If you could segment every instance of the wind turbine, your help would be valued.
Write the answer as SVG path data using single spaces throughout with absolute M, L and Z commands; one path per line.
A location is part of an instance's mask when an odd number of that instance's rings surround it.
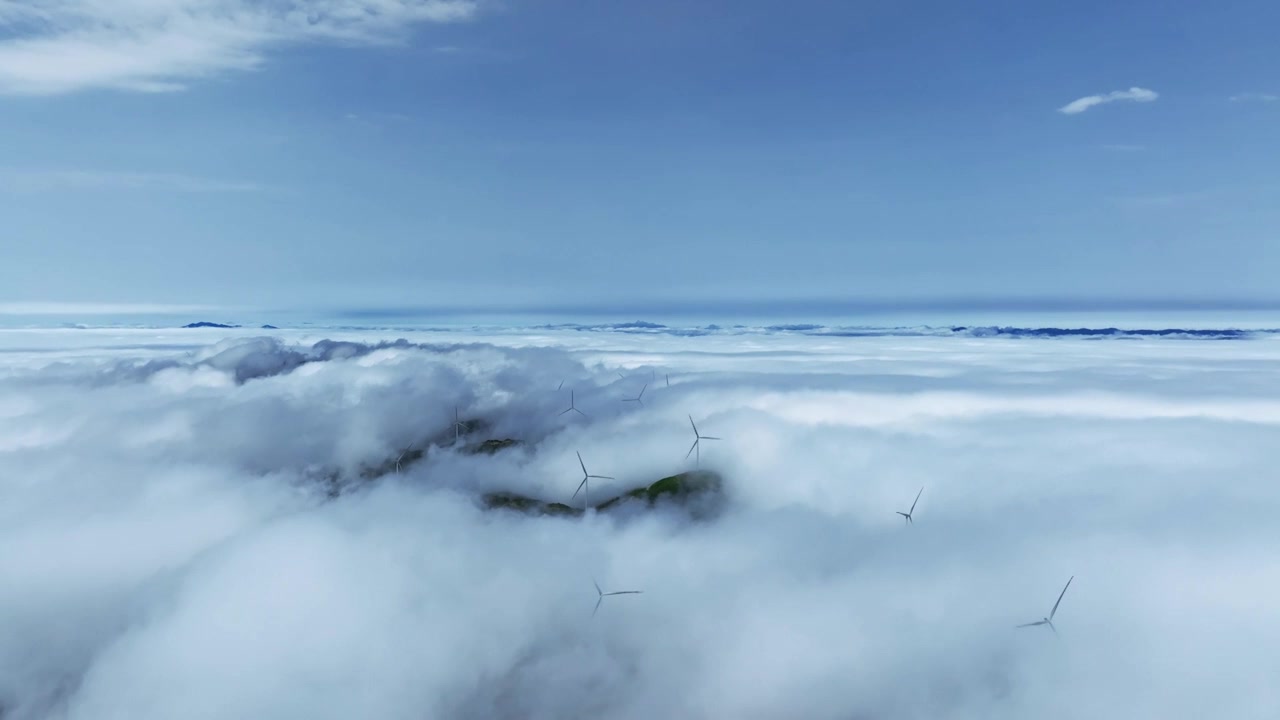
M 670 386 L 669 373 L 665 375 L 666 385 L 669 389 Z
M 559 417 L 563 415 L 570 412 L 576 412 L 584 417 L 586 417 L 585 413 L 580 410 L 576 408 L 574 392 L 571 388 L 571 404 L 569 408 L 559 413 Z
M 616 479 L 609 476 L 601 476 L 589 474 L 581 457 L 580 452 L 576 452 L 581 466 L 584 473 L 584 478 L 573 495 L 571 500 L 575 498 L 579 491 L 584 491 L 584 509 L 588 508 L 589 479 Z
M 455 429 L 455 443 L 459 443 L 462 431 L 469 429 L 466 423 L 460 421 L 458 406 L 455 406 L 455 421 L 454 425 Z
M 636 402 L 640 405 L 643 406 L 642 398 L 644 393 L 647 388 L 648 383 L 645 383 L 640 392 L 636 398 L 626 398 L 622 399 L 622 402 Z
M 1064 587 L 1053 607 L 1049 616 L 1038 621 L 1015 626 L 1020 628 L 1044 625 L 1048 625 L 1052 631 L 1056 634 L 1056 629 L 1051 621 L 1055 615 L 1062 598 L 1075 576 L 1072 576 Z
M 592 614 L 593 618 L 595 616 L 605 596 L 609 596 L 629 594 L 642 594 L 644 591 L 635 590 L 631 590 L 607 592 L 603 592 L 598 584 L 593 579 L 593 584 L 597 590 L 598 596 L 598 600 Z
M 406 447 L 399 455 L 396 459 L 395 464 L 395 470 L 396 474 L 399 474 L 401 470 L 401 462 L 404 457 L 412 448 L 412 444 Z
M 910 509 L 907 513 L 903 513 L 900 511 L 896 511 L 896 513 L 904 517 L 906 524 L 913 524 L 912 515 L 913 517 L 914 508 L 918 502 L 918 500 L 923 491 L 923 486 L 918 493 Z
M 701 436 L 691 416 L 688 416 L 695 435 L 695 441 L 686 455 L 686 459 L 697 450 L 697 454 L 695 461 L 695 468 L 700 464 L 700 441 L 704 439 L 709 440 L 722 440 L 718 437 L 706 436 Z

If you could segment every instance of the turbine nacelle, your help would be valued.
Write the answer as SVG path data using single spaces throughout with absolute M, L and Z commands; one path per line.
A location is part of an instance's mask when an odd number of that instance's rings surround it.
M 923 491 L 923 486 L 918 493 L 911 507 L 908 512 L 895 511 L 896 513 L 904 517 L 905 524 L 913 524 L 913 517 L 914 509 Z
M 1017 628 L 1022 628 L 1046 625 L 1057 635 L 1056 630 L 1052 621 L 1060 604 L 1062 599 L 1075 576 L 1071 576 L 1061 592 L 1048 617 L 1044 617 L 1039 621 L 1014 626 Z
M 642 406 L 644 405 L 642 398 L 643 398 L 644 393 L 647 389 L 648 383 L 645 383 L 638 395 L 634 398 L 626 398 L 622 399 L 622 402 L 633 402 L 637 403 Z
M 574 392 L 571 388 L 571 402 L 570 407 L 559 413 L 558 416 L 562 416 L 567 413 L 572 412 L 576 412 L 586 418 L 586 414 L 576 408 L 576 401 Z
M 593 618 L 598 611 L 604 597 L 609 596 L 631 594 L 642 594 L 644 591 L 635 590 L 631 590 L 604 592 L 597 583 L 593 579 L 593 583 L 598 594 L 598 599 L 592 614 Z

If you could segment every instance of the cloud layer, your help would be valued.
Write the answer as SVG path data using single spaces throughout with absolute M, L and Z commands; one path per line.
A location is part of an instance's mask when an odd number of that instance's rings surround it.
M 1079 114 L 1093 107 L 1117 101 L 1150 102 L 1154 101 L 1160 96 L 1154 91 L 1138 87 L 1132 87 L 1127 90 L 1114 91 L 1104 94 L 1088 96 L 1077 99 L 1060 108 L 1059 112 L 1066 114 Z
M 260 2 L 253 0 L 0 0 L 0 30 L 6 31 L 0 43 L 0 93 L 47 95 L 97 88 L 150 92 L 180 91 L 188 82 L 224 72 L 257 68 L 271 49 L 284 45 L 308 42 L 368 45 L 397 41 L 413 24 L 461 21 L 474 16 L 475 0 L 299 0 Z
M 222 331 L 110 330 L 0 331 L 0 627 L 0 704 L 7 718 L 421 718 L 884 717 L 997 718 L 1275 716 L 1280 550 L 1271 522 L 1280 508 L 1272 476 L 1280 417 L 1280 341 L 1117 340 L 903 337 L 713 336 L 693 338 L 545 330 L 532 334 L 430 334 L 402 343 L 379 333 L 294 331 L 263 339 Z M 496 488 L 567 501 L 581 477 L 575 451 L 610 490 L 634 487 L 687 467 L 688 415 L 721 441 L 704 446 L 703 463 L 724 473 L 728 507 L 717 519 L 696 522 L 674 511 L 557 520 L 482 510 L 476 496 Z M 359 471 L 448 433 L 455 408 L 526 445 L 486 457 L 437 447 L 401 474 L 361 483 Z M 1060 635 L 1012 626 L 1044 617 L 1068 576 L 1076 577 L 1054 621 Z M 643 589 L 645 594 L 606 598 L 594 619 L 595 579 L 606 589 Z M 560 416 L 571 388 L 588 417 Z M 897 514 L 925 487 L 910 528 Z M 621 402 L 647 384 L 644 407 Z
M 1280 101 L 1280 96 L 1268 93 L 1248 92 L 1231 96 L 1229 101 L 1236 102 L 1249 102 L 1272 103 Z

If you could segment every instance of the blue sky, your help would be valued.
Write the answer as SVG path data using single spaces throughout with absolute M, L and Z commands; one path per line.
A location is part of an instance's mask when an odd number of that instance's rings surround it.
M 0 302 L 200 304 L 289 308 L 432 306 L 509 308 L 785 300 L 1032 298 L 1079 300 L 1280 299 L 1273 282 L 1280 269 L 1280 139 L 1280 6 L 1273 2 L 952 2 L 633 2 L 377 0 L 61 0 L 0 0 L 0 212 L 3 222 Z M 1068 113 L 1071 102 L 1112 93 L 1117 99 Z

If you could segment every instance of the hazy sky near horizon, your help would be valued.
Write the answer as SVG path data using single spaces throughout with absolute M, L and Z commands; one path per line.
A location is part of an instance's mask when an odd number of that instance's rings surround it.
M 0 0 L 0 214 L 4 220 L 0 302 L 189 303 L 238 306 L 551 305 L 719 299 L 876 297 L 1272 298 L 1280 266 L 1280 185 L 1273 170 L 1280 145 L 1279 4 L 1258 0 L 1215 3 L 994 2 L 975 7 L 936 0 L 779 3 L 746 1 L 595 3 L 554 0 L 296 0 L 287 4 L 234 0 Z

